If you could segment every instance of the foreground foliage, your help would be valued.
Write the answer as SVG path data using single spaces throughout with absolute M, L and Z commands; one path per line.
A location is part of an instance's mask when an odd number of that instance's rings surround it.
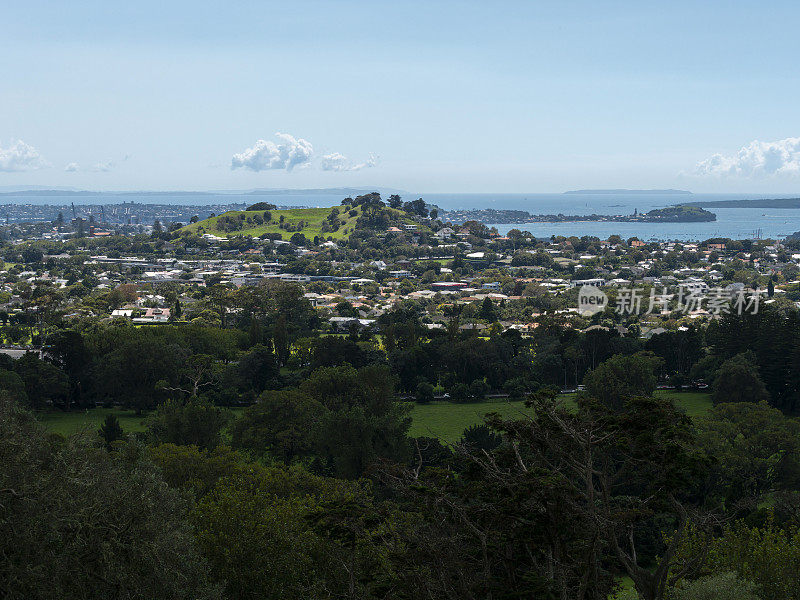
M 186 517 L 189 506 L 181 494 L 166 487 L 153 467 L 139 458 L 135 446 L 126 454 L 112 454 L 83 437 L 62 438 L 46 434 L 28 413 L 21 412 L 4 399 L 0 404 L 0 542 L 0 595 L 8 599 L 117 598 L 166 598 L 173 599 L 220 598 L 219 589 L 208 581 L 206 563 L 198 551 Z

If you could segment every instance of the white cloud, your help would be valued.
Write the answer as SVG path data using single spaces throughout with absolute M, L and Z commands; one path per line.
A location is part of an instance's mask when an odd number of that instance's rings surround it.
M 48 166 L 48 163 L 42 158 L 37 150 L 33 147 L 20 140 L 12 141 L 11 145 L 6 148 L 0 146 L 0 171 L 5 172 L 10 172 L 34 170 Z
M 322 170 L 331 171 L 339 171 L 344 169 L 348 161 L 347 157 L 339 153 L 333 153 L 322 156 L 321 165 Z
M 253 147 L 245 149 L 242 153 L 234 155 L 231 162 L 231 169 L 246 168 L 255 171 L 283 169 L 290 171 L 296 167 L 305 165 L 309 163 L 313 154 L 313 145 L 303 138 L 296 138 L 291 135 L 278 132 L 274 136 L 279 140 L 278 143 L 259 139 Z
M 116 165 L 114 161 L 110 160 L 102 161 L 97 163 L 92 166 L 92 170 L 96 172 L 108 172 L 112 170 Z
M 800 174 L 800 137 L 795 137 L 772 142 L 753 141 L 748 145 L 743 147 L 734 155 L 728 155 L 716 154 L 698 163 L 695 172 L 700 175 L 707 176 L 728 176 L 748 178 L 759 178 L 773 176 L 795 176 Z
M 72 162 L 68 164 L 67 164 L 64 169 L 67 172 L 74 172 L 79 171 L 79 167 L 78 163 Z
M 323 156 L 321 161 L 320 168 L 326 171 L 356 171 L 376 166 L 378 162 L 378 158 L 372 153 L 366 161 L 359 163 L 353 163 L 345 156 L 337 152 L 329 154 Z

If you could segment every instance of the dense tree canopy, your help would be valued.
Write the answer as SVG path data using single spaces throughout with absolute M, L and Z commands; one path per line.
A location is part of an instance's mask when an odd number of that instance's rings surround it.
M 111 454 L 81 438 L 63 440 L 50 436 L 32 418 L 4 400 L 0 402 L 0 453 L 3 457 L 3 467 L 0 471 L 0 547 L 0 587 L 3 597 L 14 599 L 58 598 L 220 598 L 219 590 L 207 579 L 208 566 L 198 553 L 196 543 L 185 517 L 188 506 L 178 493 L 165 487 L 154 470 L 135 456 L 136 447 L 129 448 L 133 456 Z

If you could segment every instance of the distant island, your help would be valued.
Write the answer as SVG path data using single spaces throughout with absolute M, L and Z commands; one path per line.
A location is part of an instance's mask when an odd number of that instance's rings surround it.
M 583 215 L 547 214 L 534 215 L 521 210 L 476 209 L 447 211 L 442 211 L 440 216 L 443 220 L 458 224 L 468 221 L 478 221 L 483 223 L 500 224 L 548 223 L 565 222 L 644 222 L 648 223 L 683 222 L 709 222 L 716 221 L 716 215 L 700 207 L 687 205 L 683 205 L 659 209 L 655 209 L 645 213 L 640 213 L 636 211 L 631 215 L 601 215 L 597 214 Z
M 574 190 L 563 192 L 565 194 L 581 194 L 626 195 L 642 195 L 646 194 L 661 195 L 669 194 L 670 195 L 691 195 L 692 191 L 669 189 L 585 189 L 581 190 Z
M 688 205 L 681 205 L 659 209 L 655 209 L 641 215 L 639 220 L 643 220 L 647 222 L 711 222 L 716 220 L 715 214 L 700 207 Z
M 711 201 L 700 201 L 687 203 L 687 205 L 702 207 L 733 208 L 766 208 L 789 209 L 796 209 L 800 208 L 800 198 L 779 198 L 775 199 L 745 199 L 733 200 Z

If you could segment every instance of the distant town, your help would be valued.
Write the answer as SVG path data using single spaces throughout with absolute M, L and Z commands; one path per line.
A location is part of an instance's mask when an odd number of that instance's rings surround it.
M 521 210 L 483 209 L 442 211 L 443 218 L 454 223 L 462 223 L 472 220 L 495 224 L 558 222 L 641 222 L 652 223 L 707 222 L 716 220 L 716 215 L 698 206 L 690 205 L 677 206 L 651 210 L 645 213 L 640 213 L 636 211 L 630 215 L 604 215 L 594 214 L 586 215 L 544 214 L 534 215 Z

